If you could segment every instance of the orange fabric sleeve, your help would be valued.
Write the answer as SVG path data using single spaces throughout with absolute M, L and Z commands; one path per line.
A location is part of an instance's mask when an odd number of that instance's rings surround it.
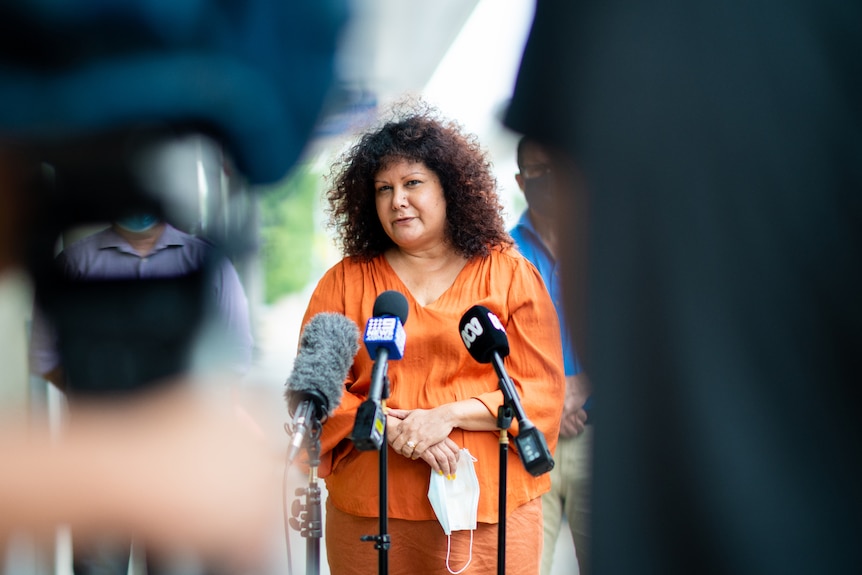
M 549 447 L 553 453 L 556 446 L 561 418 L 561 406 L 563 399 L 559 394 L 559 383 L 555 374 L 557 367 L 563 365 L 558 336 L 554 336 L 559 330 L 558 319 L 550 297 L 544 297 L 537 287 L 544 289 L 541 277 L 535 267 L 525 258 L 512 276 L 507 301 L 511 307 L 504 313 L 504 323 L 510 346 L 510 355 L 503 360 L 506 370 L 513 382 L 527 418 L 545 434 Z M 503 400 L 503 391 L 494 391 L 477 397 L 495 415 Z M 513 419 L 510 434 L 518 435 L 518 421 Z

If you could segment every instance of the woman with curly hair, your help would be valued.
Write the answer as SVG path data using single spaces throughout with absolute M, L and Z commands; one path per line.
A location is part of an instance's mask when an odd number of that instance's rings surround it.
M 324 274 L 312 296 L 302 325 L 320 312 L 337 312 L 362 325 L 371 317 L 377 295 L 389 289 L 406 295 L 408 311 L 404 357 L 389 364 L 390 395 L 387 401 L 389 569 L 394 574 L 457 572 L 469 564 L 469 573 L 496 573 L 499 457 L 498 408 L 505 402 L 493 367 L 473 360 L 460 337 L 459 320 L 468 308 L 479 303 L 495 313 L 507 331 L 511 352 L 505 363 L 528 418 L 544 433 L 551 450 L 556 444 L 564 395 L 561 348 L 554 307 L 535 268 L 512 248 L 490 167 L 475 137 L 464 135 L 457 124 L 439 118 L 429 108 L 389 122 L 364 136 L 334 164 L 332 187 L 327 193 L 330 215 L 346 257 Z M 334 575 L 370 573 L 379 554 L 373 543 L 360 541 L 360 536 L 379 532 L 378 452 L 356 449 L 350 438 L 358 408 L 368 396 L 374 359 L 361 350 L 348 373 L 341 403 L 322 426 L 320 475 L 327 481 L 326 544 L 330 569 Z M 506 565 L 508 574 L 538 574 L 542 542 L 541 495 L 549 489 L 549 475 L 531 476 L 512 449 L 508 450 L 507 525 Z M 479 486 L 477 529 L 444 533 L 428 497 L 432 472 L 452 482 L 464 447 L 472 457 Z M 514 419 L 509 432 L 517 434 L 518 422 Z

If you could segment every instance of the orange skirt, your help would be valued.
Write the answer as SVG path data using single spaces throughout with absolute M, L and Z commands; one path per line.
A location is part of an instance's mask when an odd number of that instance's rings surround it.
M 389 575 L 449 575 L 446 565 L 447 547 L 447 536 L 437 521 L 417 521 L 389 518 L 388 523 L 391 544 L 388 554 Z M 327 499 L 325 521 L 325 539 L 327 560 L 332 575 L 375 575 L 378 571 L 378 552 L 374 542 L 362 542 L 360 536 L 379 534 L 379 519 L 354 516 L 338 510 Z M 506 523 L 506 546 L 505 558 L 507 575 L 535 575 L 539 573 L 543 539 L 541 498 L 537 498 L 509 513 Z M 472 560 L 463 575 L 493 575 L 497 573 L 498 525 L 479 522 L 473 534 Z M 463 568 L 470 558 L 470 531 L 452 531 L 449 554 L 449 567 L 456 572 Z

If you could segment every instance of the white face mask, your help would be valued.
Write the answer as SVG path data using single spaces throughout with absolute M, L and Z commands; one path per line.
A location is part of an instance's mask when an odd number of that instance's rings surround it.
M 479 485 L 473 463 L 475 459 L 466 448 L 462 447 L 454 479 L 448 479 L 432 469 L 428 494 L 429 500 L 442 527 L 448 539 L 446 563 L 447 570 L 454 575 L 463 572 L 472 560 L 472 532 L 476 529 L 479 494 Z M 449 567 L 449 549 L 451 545 L 451 531 L 470 530 L 471 534 L 469 559 L 466 565 L 456 572 Z

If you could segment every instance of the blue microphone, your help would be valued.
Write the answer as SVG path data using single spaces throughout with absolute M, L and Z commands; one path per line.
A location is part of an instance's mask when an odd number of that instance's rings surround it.
M 380 294 L 375 301 L 373 309 L 373 317 L 368 320 L 363 338 L 365 346 L 369 354 L 375 361 L 375 365 L 381 361 L 381 354 L 386 353 L 386 357 L 382 358 L 383 364 L 388 359 L 402 359 L 406 340 L 406 334 L 403 327 L 408 313 L 408 306 L 406 298 L 399 292 L 390 290 Z
M 407 336 L 402 325 L 406 322 L 408 311 L 408 304 L 404 295 L 396 291 L 389 290 L 379 294 L 375 301 L 373 309 L 373 317 L 368 320 L 363 338 L 365 346 L 369 354 L 374 360 L 368 396 L 358 410 L 351 439 L 358 450 L 379 450 L 383 443 L 385 419 L 381 403 L 388 395 L 388 359 L 402 359 Z

